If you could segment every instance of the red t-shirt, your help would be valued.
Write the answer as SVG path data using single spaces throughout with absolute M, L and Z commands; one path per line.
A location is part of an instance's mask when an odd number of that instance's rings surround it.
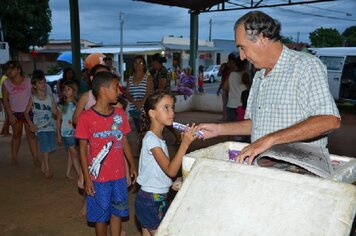
M 114 108 L 112 114 L 108 115 L 103 115 L 90 108 L 80 114 L 76 128 L 75 136 L 79 139 L 87 139 L 89 143 L 89 155 L 87 158 L 89 172 L 91 180 L 94 180 L 98 182 L 105 182 L 120 179 L 125 177 L 125 166 L 123 148 L 123 137 L 131 131 L 125 112 L 122 108 Z

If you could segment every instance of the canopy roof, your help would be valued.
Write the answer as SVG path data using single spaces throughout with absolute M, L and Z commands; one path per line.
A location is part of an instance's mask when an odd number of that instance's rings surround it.
M 162 5 L 175 6 L 189 9 L 195 11 L 204 11 L 208 9 L 217 4 L 225 2 L 224 0 L 134 0 L 137 1 L 141 1 L 150 3 L 154 3 Z
M 319 2 L 336 1 L 334 0 L 274 0 L 132 0 L 135 1 L 140 1 L 150 3 L 158 4 L 162 5 L 173 6 L 189 9 L 190 11 L 199 12 L 225 11 L 248 9 L 262 8 L 271 7 L 283 6 L 315 3 Z

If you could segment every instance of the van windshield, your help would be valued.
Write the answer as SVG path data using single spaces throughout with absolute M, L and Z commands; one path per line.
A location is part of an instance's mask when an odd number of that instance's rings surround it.
M 324 56 L 320 56 L 320 60 L 325 64 L 328 70 L 336 70 L 341 71 L 343 66 L 344 58 L 345 57 L 338 57 Z

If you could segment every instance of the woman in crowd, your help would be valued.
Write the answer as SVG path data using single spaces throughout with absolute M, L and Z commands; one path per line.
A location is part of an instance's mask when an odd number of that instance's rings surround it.
M 178 90 L 179 92 L 184 94 L 185 99 L 193 94 L 194 94 L 195 77 L 192 75 L 192 71 L 189 67 L 185 69 L 185 73 L 183 73 L 181 74 L 179 79 Z
M 223 115 L 221 119 L 222 121 L 226 121 L 227 115 L 227 110 L 228 92 L 228 79 L 230 72 L 230 70 L 228 66 L 228 63 L 225 63 L 221 64 L 218 74 L 220 77 L 221 75 L 221 79 L 219 87 L 217 91 L 217 95 L 220 95 L 221 92 L 222 97 L 223 111 Z
M 169 75 L 168 71 L 164 65 L 162 64 L 167 61 L 165 57 L 162 57 L 160 53 L 157 53 L 152 56 L 151 61 L 152 59 L 152 67 L 151 74 L 153 77 L 153 81 L 154 87 L 153 92 L 162 91 L 170 92 L 171 90 L 171 78 Z M 166 127 L 175 137 L 175 143 L 176 145 L 180 144 L 181 140 L 180 134 L 171 126 L 166 126 Z
M 247 89 L 247 81 L 249 81 L 249 76 L 247 72 L 246 71 L 246 66 L 247 62 L 240 59 L 240 57 L 237 57 L 237 58 L 229 60 L 229 67 L 231 70 L 230 74 L 228 78 L 228 91 L 227 114 L 227 120 L 230 121 L 237 121 L 238 114 L 237 113 L 237 107 L 242 106 L 241 95 L 243 91 Z
M 168 75 L 168 71 L 165 66 L 162 64 L 166 62 L 166 58 L 161 56 L 158 52 L 152 56 L 151 60 L 152 64 L 152 69 L 150 72 L 153 78 L 154 89 L 152 90 L 155 92 L 159 90 L 164 90 L 169 92 L 171 90 L 170 85 L 170 79 Z
M 129 102 L 129 113 L 133 120 L 137 132 L 139 132 L 140 124 L 140 118 L 141 110 L 148 96 L 153 93 L 153 84 L 152 77 L 146 73 L 147 71 L 147 67 L 146 62 L 143 56 L 137 54 L 133 61 L 133 76 L 130 77 L 126 88 L 126 97 Z

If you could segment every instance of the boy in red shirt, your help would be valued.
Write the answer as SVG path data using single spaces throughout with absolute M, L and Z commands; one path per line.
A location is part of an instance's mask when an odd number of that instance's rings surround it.
M 127 217 L 129 213 L 128 200 L 128 196 L 125 173 L 125 155 L 130 166 L 130 175 L 136 179 L 137 174 L 136 165 L 126 135 L 131 130 L 125 112 L 122 108 L 113 107 L 111 104 L 115 104 L 119 95 L 118 90 L 118 81 L 112 73 L 108 72 L 98 72 L 94 77 L 92 84 L 92 91 L 97 103 L 93 107 L 81 113 L 77 124 L 75 137 L 79 139 L 80 155 L 85 184 L 85 188 L 87 195 L 87 221 L 95 223 L 96 235 L 107 235 L 107 224 L 110 220 L 110 227 L 111 235 L 119 235 L 121 231 L 121 217 Z M 88 149 L 87 145 L 89 145 L 89 154 Z

